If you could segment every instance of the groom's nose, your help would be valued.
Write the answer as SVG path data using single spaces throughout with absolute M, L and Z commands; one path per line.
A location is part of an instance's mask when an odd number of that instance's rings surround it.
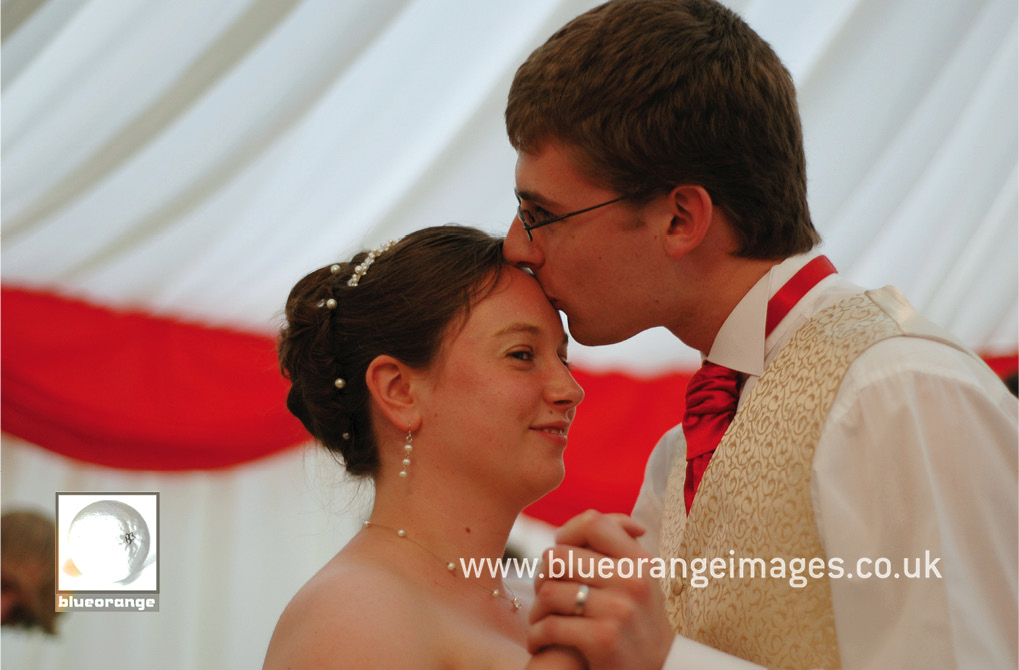
M 534 271 L 544 263 L 544 258 L 537 240 L 531 241 L 523 227 L 522 223 L 518 217 L 514 216 L 503 245 L 503 254 L 507 261 L 514 265 Z

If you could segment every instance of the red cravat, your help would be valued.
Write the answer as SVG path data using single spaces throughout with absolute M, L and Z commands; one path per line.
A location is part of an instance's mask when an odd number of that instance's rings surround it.
M 741 384 L 739 372 L 705 360 L 702 366 L 689 380 L 686 395 L 686 409 L 682 423 L 687 445 L 687 470 L 684 489 L 686 509 L 689 513 L 696 492 L 710 459 L 736 412 Z M 803 267 L 769 300 L 766 321 L 766 337 L 808 291 L 824 278 L 837 271 L 826 257 L 818 256 Z
M 685 415 L 682 422 L 687 445 L 687 470 L 684 491 L 687 514 L 690 509 L 698 486 L 714 451 L 732 420 L 737 408 L 739 393 L 739 372 L 705 360 L 702 366 L 691 378 L 687 386 Z

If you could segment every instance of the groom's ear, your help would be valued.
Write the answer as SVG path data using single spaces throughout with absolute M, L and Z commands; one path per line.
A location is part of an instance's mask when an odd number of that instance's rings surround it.
M 668 229 L 664 237 L 667 253 L 674 258 L 680 257 L 697 248 L 701 243 L 713 222 L 715 211 L 711 197 L 705 188 L 695 185 L 681 185 L 674 188 L 662 201 L 669 216 Z
M 421 421 L 421 411 L 415 391 L 415 375 L 413 369 L 390 355 L 380 355 L 370 363 L 366 372 L 366 385 L 377 409 L 402 433 L 410 429 L 416 430 Z

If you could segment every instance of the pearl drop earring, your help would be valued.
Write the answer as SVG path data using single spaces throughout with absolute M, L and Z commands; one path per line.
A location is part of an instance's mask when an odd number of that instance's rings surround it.
M 410 457 L 413 450 L 413 439 L 412 432 L 409 428 L 404 449 L 404 457 L 402 461 L 402 469 L 399 474 L 400 477 L 405 478 L 407 477 L 409 466 L 411 462 Z

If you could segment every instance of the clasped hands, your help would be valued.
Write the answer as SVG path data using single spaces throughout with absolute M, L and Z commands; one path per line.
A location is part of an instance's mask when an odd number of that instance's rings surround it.
M 590 510 L 569 520 L 555 535 L 556 545 L 545 553 L 543 568 L 535 582 L 536 598 L 529 617 L 528 648 L 534 656 L 527 668 L 590 668 L 596 670 L 659 669 L 667 656 L 674 634 L 664 611 L 662 592 L 657 581 L 646 574 L 646 562 L 652 558 L 636 541 L 646 530 L 626 514 L 603 514 Z M 620 559 L 627 559 L 626 576 L 619 575 Z M 644 560 L 644 575 L 635 568 Z

